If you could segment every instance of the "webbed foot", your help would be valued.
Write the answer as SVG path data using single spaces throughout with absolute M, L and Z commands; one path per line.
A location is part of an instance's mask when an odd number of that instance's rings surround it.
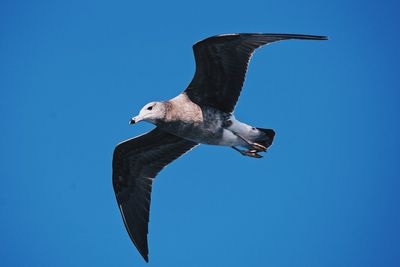
M 261 151 L 259 151 L 254 149 L 250 150 L 241 150 L 233 146 L 231 147 L 240 153 L 244 156 L 247 156 L 255 158 L 262 158 L 263 156 L 258 154 L 256 153 Z
M 241 151 L 241 153 L 242 155 L 251 157 L 256 158 L 261 158 L 264 156 L 257 154 L 257 151 L 255 150 L 243 150 L 245 151 Z
M 257 152 L 265 152 L 267 151 L 267 147 L 264 146 L 258 143 L 252 142 L 243 137 L 237 133 L 233 131 L 231 132 L 234 134 L 245 142 L 252 148 Z
M 251 146 L 258 152 L 265 152 L 267 151 L 267 147 L 264 146 L 260 144 L 256 143 L 251 143 L 250 146 Z

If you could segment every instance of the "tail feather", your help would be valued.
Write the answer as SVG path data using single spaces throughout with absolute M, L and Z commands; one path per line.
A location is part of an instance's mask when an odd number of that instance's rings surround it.
M 263 133 L 260 137 L 256 139 L 256 142 L 266 147 L 267 148 L 272 145 L 275 135 L 275 131 L 272 129 L 256 128 Z

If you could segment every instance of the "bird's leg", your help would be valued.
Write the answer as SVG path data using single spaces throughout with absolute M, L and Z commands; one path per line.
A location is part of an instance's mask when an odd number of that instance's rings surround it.
M 264 156 L 262 156 L 258 154 L 257 155 L 257 150 L 241 150 L 237 148 L 234 146 L 232 146 L 232 148 L 240 153 L 244 156 L 247 156 L 255 158 L 261 158 Z
M 257 143 L 251 142 L 245 138 L 241 136 L 237 133 L 233 131 L 232 132 L 232 133 L 241 139 L 254 149 L 257 152 L 265 152 L 267 151 L 267 147 L 266 147 L 262 145 Z

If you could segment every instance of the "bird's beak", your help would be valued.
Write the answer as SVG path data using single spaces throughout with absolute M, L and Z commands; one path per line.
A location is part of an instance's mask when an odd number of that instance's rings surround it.
M 132 118 L 131 119 L 129 122 L 129 124 L 133 124 L 137 123 L 142 120 L 144 119 L 139 116 L 137 116 Z

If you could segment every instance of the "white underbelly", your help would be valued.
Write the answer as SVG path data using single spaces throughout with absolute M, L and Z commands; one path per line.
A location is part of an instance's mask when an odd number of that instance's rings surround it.
M 231 119 L 232 124 L 223 131 L 222 139 L 221 140 L 220 145 L 227 146 L 247 146 L 248 144 L 241 138 L 247 139 L 245 140 L 253 141 L 255 137 L 257 137 L 259 133 L 257 129 L 256 128 L 241 122 L 237 120 L 232 116 Z M 243 138 L 238 137 L 238 135 L 242 137 Z
M 230 124 L 224 126 L 222 122 L 215 120 L 209 121 L 206 123 L 195 123 L 197 124 L 190 123 L 186 124 L 182 123 L 177 126 L 172 124 L 163 124 L 163 129 L 183 138 L 198 143 L 213 145 L 228 146 L 241 146 L 246 147 L 249 145 L 243 139 L 253 142 L 255 138 L 259 134 L 257 129 L 241 122 L 236 120 L 233 116 L 229 118 Z
M 224 129 L 223 132 L 222 137 L 220 140 L 218 145 L 225 146 L 245 146 L 246 144 L 243 140 L 236 135 L 230 130 L 226 129 Z

